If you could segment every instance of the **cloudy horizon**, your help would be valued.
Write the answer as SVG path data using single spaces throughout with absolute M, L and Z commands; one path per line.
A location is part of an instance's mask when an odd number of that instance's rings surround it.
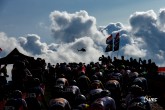
M 50 21 L 50 25 L 41 24 L 45 29 L 49 29 L 52 41 L 51 43 L 43 42 L 42 37 L 37 34 L 31 33 L 25 34 L 20 37 L 8 36 L 8 33 L 4 32 L 0 32 L 0 42 L 1 40 L 0 47 L 4 50 L 0 54 L 1 58 L 5 56 L 15 48 L 18 48 L 19 51 L 27 55 L 34 56 L 35 58 L 39 57 L 44 58 L 46 62 L 50 62 L 54 64 L 60 62 L 83 62 L 88 63 L 92 61 L 97 62 L 99 57 L 102 55 L 108 56 L 109 55 L 113 57 L 118 55 L 119 59 L 123 54 L 127 58 L 133 57 L 137 59 L 140 58 L 148 60 L 148 59 L 152 59 L 156 64 L 161 66 L 165 66 L 165 48 L 164 44 L 165 34 L 164 28 L 165 30 L 165 9 L 161 8 L 158 13 L 153 10 L 141 11 L 132 13 L 128 18 L 129 24 L 126 25 L 120 22 L 110 23 L 104 26 L 98 26 L 96 18 L 88 13 L 88 12 L 84 10 L 80 10 L 72 13 L 65 11 L 61 11 L 55 10 L 49 13 L 49 17 Z M 121 40 L 120 41 L 120 47 L 119 52 L 110 52 L 106 53 L 105 51 L 106 45 L 105 40 L 111 33 L 114 37 L 117 32 L 119 32 Z M 82 48 L 86 48 L 86 52 L 76 51 Z

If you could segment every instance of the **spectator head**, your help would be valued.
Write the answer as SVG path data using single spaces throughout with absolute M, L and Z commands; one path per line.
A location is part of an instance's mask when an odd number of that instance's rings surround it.
M 98 80 L 98 79 L 97 75 L 92 75 L 91 79 L 92 81 L 97 80 Z
M 99 80 L 94 80 L 91 84 L 91 89 L 96 89 L 101 88 L 101 85 Z
M 35 86 L 39 86 L 40 85 L 40 81 L 39 78 L 34 78 L 34 84 Z
M 125 69 L 125 65 L 120 65 L 119 69 L 120 68 L 121 69 Z
M 22 92 L 19 90 L 14 90 L 12 94 L 12 97 L 15 98 L 22 98 Z
M 124 60 L 124 56 L 121 56 L 121 59 Z
M 82 94 L 78 94 L 80 95 L 77 95 L 75 99 L 76 105 L 77 105 L 81 104 L 86 103 L 86 97 Z
M 70 85 L 77 85 L 77 84 L 76 80 L 71 80 L 69 84 Z
M 110 96 L 111 94 L 112 93 L 108 90 L 103 90 L 101 93 L 101 97 Z
M 143 91 L 142 88 L 137 85 L 132 85 L 130 89 L 131 95 L 132 93 L 135 97 L 138 96 L 142 96 L 143 95 Z
M 137 72 L 131 72 L 128 74 L 129 78 L 133 80 L 139 76 L 139 73 Z

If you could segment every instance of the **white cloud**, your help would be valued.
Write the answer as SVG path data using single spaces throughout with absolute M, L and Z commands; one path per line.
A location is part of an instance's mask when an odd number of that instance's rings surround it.
M 141 57 L 145 59 L 150 59 L 150 58 L 157 62 L 159 64 L 163 64 L 162 59 L 164 59 L 165 57 L 164 53 L 165 51 L 164 40 L 165 42 L 165 30 L 164 32 L 165 24 L 164 20 L 165 18 L 165 9 L 160 9 L 160 11 L 158 15 L 152 10 L 151 10 L 144 12 L 136 12 L 131 15 L 129 19 L 130 25 L 129 27 L 124 26 L 122 23 L 111 23 L 107 26 L 98 28 L 101 30 L 102 29 L 106 30 L 108 34 L 111 34 L 112 33 L 114 37 L 116 33 L 116 32 L 120 32 L 121 37 L 120 35 L 121 40 L 120 45 L 121 46 L 120 53 L 123 55 L 137 58 Z
M 153 61 L 161 62 L 160 58 L 161 57 L 157 55 L 160 53 L 160 49 L 161 51 L 165 51 L 164 41 L 165 39 L 165 30 L 164 32 L 161 28 L 163 23 L 164 15 L 164 10 L 161 9 L 159 15 L 156 15 L 154 11 L 152 10 L 145 12 L 137 12 L 132 15 L 131 15 L 130 19 L 130 23 L 132 30 L 133 35 L 137 38 L 139 37 L 139 38 L 143 39 L 143 40 L 145 44 L 142 48 L 141 46 L 142 49 L 147 50 L 147 53 L 145 58 L 150 58 L 155 60 Z M 165 57 L 164 55 L 163 57 Z
M 20 44 L 23 48 L 34 55 L 37 55 L 35 54 L 39 55 L 47 51 L 48 49 L 47 44 L 45 43 L 41 43 L 40 38 L 38 35 L 34 34 L 29 34 L 25 37 L 21 37 L 19 38 Z
M 46 53 L 41 55 L 40 57 L 47 59 L 47 61 L 52 62 L 53 60 L 53 63 L 62 62 L 83 62 L 88 63 L 92 61 L 98 61 L 98 56 L 100 56 L 104 53 L 99 50 L 97 50 L 97 47 L 93 41 L 90 37 L 82 37 L 84 38 L 75 39 L 75 41 L 70 43 L 56 44 L 52 44 L 48 46 L 52 48 L 48 48 L 51 49 L 52 49 L 52 53 Z M 77 50 L 77 49 L 81 49 L 82 47 L 86 49 L 86 52 L 82 52 Z M 56 51 L 53 51 L 54 50 Z
M 10 52 L 13 48 L 14 47 L 18 48 L 21 52 L 25 52 L 26 53 L 19 44 L 17 40 L 13 37 L 8 37 L 4 32 L 0 32 L 0 40 L 1 44 L 0 42 L 0 47 L 2 50 L 0 54 L 0 58 L 3 57 L 9 53 L 10 53 Z
M 89 14 L 85 11 L 81 10 L 81 11 L 73 13 L 61 12 L 57 11 L 51 12 L 50 17 L 52 24 L 51 28 L 54 39 L 55 37 L 55 42 L 59 43 L 60 42 L 66 42 L 66 43 L 74 41 L 76 38 L 80 38 L 86 36 L 99 36 L 98 34 L 101 32 L 97 31 L 96 23 L 96 19 L 94 17 L 87 15 Z
M 165 28 L 165 9 L 160 9 L 159 16 L 160 24 L 161 28 L 162 26 L 164 30 Z
M 3 46 L 6 51 L 7 47 L 5 46 L 6 42 L 15 44 L 15 47 L 14 45 L 8 50 L 10 51 L 5 53 L 6 55 L 16 47 L 19 49 L 17 50 L 26 50 L 24 51 L 20 51 L 25 54 L 33 56 L 36 58 L 40 57 L 45 59 L 47 63 L 48 62 L 54 63 L 61 62 L 83 62 L 88 63 L 92 61 L 98 61 L 98 57 L 105 53 L 104 52 L 99 50 L 98 49 L 98 48 L 102 48 L 97 45 L 91 37 L 84 37 L 75 39 L 73 42 L 67 43 L 59 43 L 61 44 L 52 43 L 49 45 L 40 41 L 40 36 L 39 36 L 35 34 L 28 34 L 27 36 L 21 37 L 20 37 L 17 39 L 13 37 L 13 41 L 9 40 L 11 38 L 7 37 L 3 32 L 3 37 L 7 39 L 3 42 L 5 43 L 0 45 L 3 45 L 1 46 L 3 49 Z M 86 48 L 86 52 L 83 52 L 77 50 L 82 48 Z M 9 42 L 7 41 L 8 38 Z M 25 52 L 26 51 L 28 52 Z
M 109 35 L 110 34 L 113 33 L 113 32 L 118 31 L 124 28 L 123 24 L 119 22 L 117 23 L 110 23 L 107 27 L 106 25 L 105 29 Z
M 123 49 L 124 51 L 124 55 L 131 57 L 138 58 L 142 57 L 140 58 L 142 58 L 146 56 L 146 50 L 142 49 L 139 48 L 138 45 L 133 44 L 131 45 L 132 44 L 127 44 Z
M 164 58 L 165 52 L 161 50 L 159 50 L 159 51 L 156 55 L 158 59 L 164 61 Z
M 51 28 L 48 26 L 43 22 L 39 22 L 37 26 L 37 27 L 42 28 L 46 30 L 49 30 Z
M 125 26 L 119 22 L 115 23 L 111 23 L 106 26 L 101 26 L 97 28 L 96 23 L 96 19 L 88 14 L 86 11 L 81 11 L 73 13 L 55 11 L 50 13 L 52 36 L 53 34 L 54 40 L 51 44 L 47 44 L 41 41 L 41 37 L 35 34 L 29 34 L 26 36 L 21 37 L 17 39 L 13 37 L 9 37 L 4 33 L 0 32 L 0 42 L 1 40 L 0 47 L 2 48 L 6 48 L 7 51 L 2 54 L 6 55 L 13 47 L 17 47 L 22 52 L 36 57 L 40 57 L 44 58 L 48 62 L 54 63 L 61 62 L 84 62 L 88 63 L 91 61 L 98 61 L 98 58 L 102 55 L 107 55 L 109 54 L 104 52 L 106 46 L 105 41 L 108 35 L 111 34 L 115 36 L 118 31 L 120 34 L 120 54 L 125 56 L 137 58 L 141 57 L 145 59 L 151 59 L 157 62 L 158 65 L 165 64 L 164 60 L 165 56 L 165 48 L 164 44 L 165 38 L 165 31 L 163 30 L 165 22 L 164 23 L 165 13 L 165 9 L 161 9 L 158 15 L 152 10 L 144 12 L 136 12 L 131 15 L 129 19 L 131 25 Z M 88 51 L 84 52 L 79 52 L 76 50 L 84 47 Z M 9 46 L 5 44 L 12 44 Z
M 130 21 L 129 19 L 130 23 L 130 24 L 132 28 L 132 29 L 134 32 L 135 33 L 139 31 L 143 31 L 141 32 L 145 31 L 149 30 L 148 31 L 150 30 L 152 26 L 156 25 L 157 17 L 157 16 L 153 10 L 150 10 L 146 12 L 136 12 L 130 16 Z

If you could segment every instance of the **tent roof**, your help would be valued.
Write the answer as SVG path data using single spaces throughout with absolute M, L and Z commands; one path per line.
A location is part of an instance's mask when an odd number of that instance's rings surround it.
M 17 61 L 23 59 L 27 59 L 28 61 L 32 59 L 33 59 L 33 57 L 27 56 L 19 52 L 17 48 L 16 48 L 12 50 L 7 56 L 0 59 L 0 64 L 13 64 Z

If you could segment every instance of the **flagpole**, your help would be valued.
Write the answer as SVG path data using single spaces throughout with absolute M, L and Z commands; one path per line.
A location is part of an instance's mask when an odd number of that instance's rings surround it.
M 121 42 L 119 40 L 119 48 L 117 53 L 117 57 L 119 53 L 120 57 L 121 56 L 119 52 L 120 50 L 120 44 Z M 119 37 L 120 39 L 120 36 Z
M 117 53 L 117 59 L 118 57 L 120 45 L 120 36 L 119 32 L 118 32 L 115 37 L 114 46 L 114 51 L 117 51 L 116 55 Z
M 111 55 L 111 59 L 112 59 L 113 51 L 112 51 Z
M 119 50 L 118 50 L 117 54 L 117 58 L 118 58 Z

